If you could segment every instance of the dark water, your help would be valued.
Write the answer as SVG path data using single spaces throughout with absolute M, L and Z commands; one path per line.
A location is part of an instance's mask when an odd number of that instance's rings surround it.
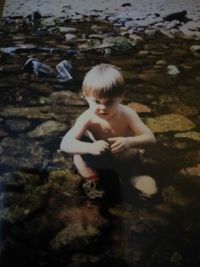
M 69 56 L 62 50 L 58 53 L 43 53 L 36 51 L 22 51 L 11 54 L 0 53 L 0 89 L 1 95 L 0 108 L 1 141 L 0 190 L 1 226 L 0 224 L 1 265 L 32 266 L 46 266 L 51 265 L 76 267 L 121 266 L 151 266 L 200 266 L 200 248 L 199 244 L 200 224 L 199 206 L 200 194 L 200 156 L 199 117 L 200 95 L 199 87 L 200 79 L 199 73 L 200 57 L 193 55 L 189 48 L 193 45 L 199 45 L 199 41 L 189 40 L 177 37 L 172 39 L 160 34 L 156 34 L 152 37 L 143 36 L 144 40 L 130 51 L 113 50 L 107 55 L 100 49 L 86 49 L 74 56 Z M 84 73 L 92 66 L 103 62 L 108 62 L 121 67 L 126 81 L 127 93 L 123 103 L 137 102 L 150 108 L 151 112 L 140 112 L 141 117 L 146 123 L 151 118 L 166 114 L 179 114 L 189 118 L 194 124 L 195 138 L 176 137 L 175 134 L 188 131 L 183 124 L 181 131 L 173 130 L 169 131 L 161 130 L 155 133 L 157 140 L 157 146 L 146 150 L 142 157 L 143 173 L 154 177 L 158 185 L 158 194 L 150 199 L 142 199 L 137 192 L 133 192 L 126 188 L 121 188 L 122 199 L 115 198 L 118 184 L 112 174 L 108 174 L 112 183 L 107 197 L 102 202 L 91 204 L 77 195 L 67 196 L 63 194 L 63 187 L 66 191 L 73 188 L 72 184 L 74 170 L 70 156 L 58 152 L 60 142 L 64 133 L 68 130 L 74 119 L 86 106 L 77 102 L 79 96 L 71 103 L 53 105 L 50 99 L 51 93 L 66 90 L 79 94 Z M 32 34 L 37 28 L 25 25 L 17 27 L 14 23 L 1 28 L 1 47 L 12 47 L 20 43 L 29 43 L 46 47 L 56 47 L 62 49 L 66 45 L 62 35 L 57 32 L 51 35 L 37 37 Z M 64 85 L 53 79 L 38 79 L 31 75 L 23 72 L 23 67 L 28 55 L 38 59 L 53 67 L 64 59 L 70 60 L 73 67 L 73 80 Z M 44 122 L 52 119 L 66 124 L 66 129 L 52 134 L 32 138 L 27 134 Z M 82 39 L 82 34 L 92 33 L 91 26 L 97 23 L 104 33 L 118 34 L 110 24 L 93 22 L 75 23 L 66 22 L 65 26 L 72 26 L 78 29 L 77 35 Z M 167 75 L 167 65 L 176 65 L 181 72 L 177 75 Z M 69 169 L 66 182 L 62 175 L 54 172 Z M 17 109 L 22 111 L 23 107 L 36 109 L 18 113 Z M 77 51 L 77 43 L 67 45 Z M 84 231 L 79 229 L 76 225 L 83 226 Z M 61 231 L 67 228 L 67 233 Z M 165 121 L 159 123 L 165 125 Z

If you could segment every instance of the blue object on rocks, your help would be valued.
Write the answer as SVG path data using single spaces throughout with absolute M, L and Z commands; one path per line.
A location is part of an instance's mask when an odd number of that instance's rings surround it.
M 58 71 L 57 79 L 61 82 L 66 82 L 72 79 L 71 73 L 72 69 L 72 66 L 70 62 L 66 60 L 61 61 L 59 64 L 56 65 L 57 73 Z
M 33 73 L 34 73 L 36 77 L 56 77 L 56 72 L 51 67 L 46 64 L 42 63 L 36 59 L 34 58 L 30 58 L 25 62 L 24 67 L 24 72 Z

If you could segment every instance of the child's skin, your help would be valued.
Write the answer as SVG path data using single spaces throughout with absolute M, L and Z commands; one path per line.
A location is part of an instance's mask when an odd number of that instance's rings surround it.
M 111 152 L 113 156 L 123 161 L 134 156 L 137 152 L 137 148 L 145 147 L 150 144 L 154 144 L 156 140 L 154 135 L 151 131 L 142 121 L 134 110 L 122 104 L 123 95 L 111 98 L 101 98 L 90 95 L 84 96 L 89 105 L 89 108 L 79 116 L 74 125 L 64 137 L 61 143 L 61 149 L 65 152 L 74 154 L 74 162 L 80 174 L 85 178 L 87 178 L 96 175 L 96 171 L 86 165 L 86 164 L 80 154 L 85 154 L 100 155 L 107 151 Z M 81 135 L 88 135 L 93 139 L 93 143 L 80 141 Z

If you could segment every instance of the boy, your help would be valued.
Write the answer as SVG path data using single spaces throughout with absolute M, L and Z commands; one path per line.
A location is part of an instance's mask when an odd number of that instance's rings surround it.
M 137 149 L 156 142 L 153 134 L 149 128 L 144 124 L 135 111 L 126 106 L 121 104 L 125 91 L 124 80 L 121 73 L 117 67 L 109 64 L 101 64 L 92 68 L 86 75 L 83 82 L 82 89 L 83 94 L 89 106 L 89 108 L 79 116 L 74 125 L 63 138 L 60 146 L 61 150 L 74 155 L 74 163 L 79 173 L 85 181 L 83 185 L 86 194 L 91 198 L 102 197 L 103 192 L 97 188 L 99 178 L 99 174 L 98 170 L 103 169 L 112 169 L 121 174 L 128 168 L 133 170 L 133 165 L 137 155 Z M 154 186 L 154 180 L 149 178 L 148 182 Z M 133 179 L 132 184 L 135 185 Z

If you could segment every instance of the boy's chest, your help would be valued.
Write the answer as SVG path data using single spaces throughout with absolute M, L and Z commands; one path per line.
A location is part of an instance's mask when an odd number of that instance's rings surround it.
M 129 135 L 130 130 L 128 124 L 125 120 L 119 119 L 118 119 L 111 121 L 110 122 L 102 119 L 103 120 L 99 119 L 101 120 L 96 120 L 92 121 L 92 122 L 89 129 L 98 141 L 98 139 L 103 139 L 105 140 L 110 137 L 125 136 Z

